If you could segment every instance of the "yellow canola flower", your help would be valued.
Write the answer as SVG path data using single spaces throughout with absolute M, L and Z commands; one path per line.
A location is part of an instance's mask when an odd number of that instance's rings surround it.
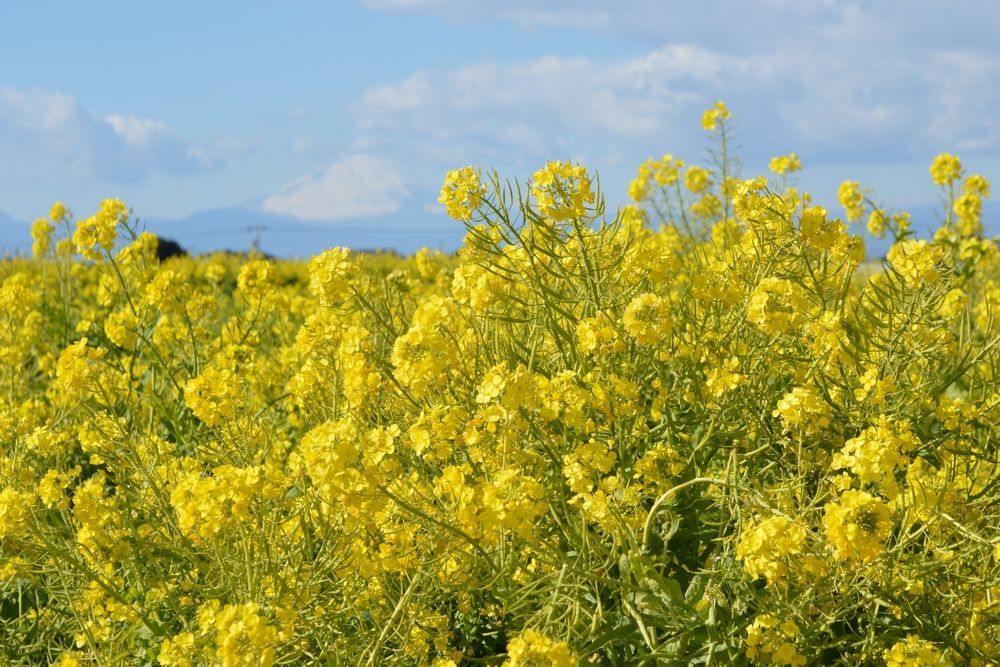
M 27 492 L 20 492 L 10 486 L 0 491 L 0 540 L 15 536 L 24 528 L 29 516 L 31 506 L 34 502 L 35 498 L 34 494 Z
M 668 300 L 655 294 L 649 293 L 643 293 L 634 298 L 627 307 L 624 314 L 623 322 L 625 329 L 632 338 L 641 345 L 656 345 L 669 335 L 672 329 L 672 322 L 670 314 L 670 305 Z
M 953 665 L 952 661 L 932 643 L 915 635 L 908 635 L 905 640 L 895 643 L 891 648 L 884 651 L 883 656 L 886 667 L 916 667 Z
M 775 157 L 770 160 L 768 167 L 770 171 L 778 175 L 782 175 L 798 171 L 802 169 L 801 161 L 796 153 L 788 153 L 790 154 Z
M 807 243 L 819 250 L 829 251 L 836 247 L 845 237 L 845 225 L 838 219 L 828 220 L 826 208 L 815 206 L 804 209 L 800 218 L 800 230 Z
M 684 178 L 685 187 L 693 193 L 700 193 L 707 189 L 711 184 L 711 173 L 706 169 L 702 167 L 692 165 L 686 170 Z
M 837 197 L 840 204 L 845 210 L 845 217 L 850 223 L 859 220 L 864 212 L 863 197 L 859 185 L 857 181 L 845 181 L 838 187 Z
M 930 167 L 930 171 L 932 180 L 935 184 L 943 186 L 949 185 L 961 178 L 962 172 L 962 168 L 960 160 L 956 156 L 944 153 L 935 157 Z
M 357 269 L 351 259 L 351 253 L 349 249 L 342 247 L 337 247 L 325 251 L 312 259 L 309 264 L 310 289 L 323 306 L 332 306 L 346 300 L 349 295 L 350 282 Z
M 509 641 L 507 648 L 508 658 L 503 662 L 504 667 L 575 667 L 576 662 L 566 642 L 551 638 L 533 629 L 526 629 Z
M 533 174 L 530 191 L 536 202 L 537 210 L 542 217 L 555 221 L 563 221 L 582 218 L 586 214 L 588 205 L 593 204 L 595 200 L 589 175 L 583 165 L 574 165 L 569 162 L 551 161 Z
M 758 614 L 751 625 L 746 629 L 745 648 L 746 656 L 756 664 L 777 665 L 793 667 L 801 667 L 807 663 L 806 657 L 800 653 L 796 645 L 796 640 L 800 635 L 800 629 L 794 621 L 787 619 L 782 621 L 770 614 Z
M 939 266 L 944 257 L 944 253 L 941 247 L 931 244 L 924 240 L 909 239 L 894 244 L 889 250 L 886 257 L 893 270 L 901 277 L 905 285 L 912 289 L 917 289 L 937 281 L 940 275 Z
M 905 455 L 919 446 L 919 442 L 906 421 L 895 423 L 884 416 L 879 418 L 873 426 L 866 429 L 857 437 L 849 439 L 841 450 L 833 458 L 833 469 L 848 469 L 856 475 L 862 483 L 882 482 L 889 481 L 896 470 L 904 468 L 909 464 L 909 458 Z
M 865 562 L 872 562 L 881 555 L 892 525 L 889 507 L 880 499 L 864 491 L 850 489 L 844 491 L 838 501 L 828 503 L 825 507 L 824 524 L 826 535 L 837 559 L 842 560 L 856 559 Z
M 808 315 L 809 303 L 802 287 L 786 279 L 777 277 L 768 277 L 761 280 L 750 296 L 747 307 L 747 319 L 768 334 L 782 334 L 798 329 L 805 321 Z
M 233 372 L 227 369 L 207 368 L 199 376 L 188 381 L 185 387 L 185 403 L 200 420 L 210 426 L 217 426 L 234 418 L 240 397 L 240 381 Z
M 774 584 L 788 573 L 788 558 L 802 552 L 807 535 L 807 529 L 803 523 L 780 516 L 775 516 L 757 520 L 752 520 L 743 527 L 737 547 L 737 557 L 743 562 L 744 568 L 751 577 L 765 577 L 769 586 Z
M 48 220 L 44 218 L 39 218 L 31 225 L 31 235 L 33 240 L 32 251 L 32 255 L 37 258 L 45 255 L 48 251 L 51 245 L 51 239 L 55 229 L 52 223 Z
M 704 111 L 701 118 L 701 125 L 704 130 L 708 131 L 712 131 L 716 130 L 720 121 L 731 117 L 731 113 L 722 101 L 717 101 L 713 107 Z
M 448 171 L 441 189 L 438 201 L 445 206 L 448 215 L 457 220 L 466 221 L 470 219 L 472 215 L 481 205 L 486 192 L 486 187 L 481 183 L 479 171 L 470 166 Z
M 270 667 L 275 663 L 277 655 L 278 632 L 275 627 L 267 623 L 267 619 L 258 613 L 261 609 L 254 602 L 245 604 L 227 605 L 212 615 L 212 623 L 210 627 L 215 632 L 216 654 L 222 667 Z
M 78 221 L 76 230 L 73 236 L 73 242 L 77 248 L 85 257 L 94 261 L 100 261 L 104 258 L 98 248 L 109 254 L 113 248 L 117 235 L 117 228 L 119 224 L 123 224 L 128 218 L 128 212 L 125 204 L 119 199 L 105 199 L 102 203 L 99 211 L 91 217 Z

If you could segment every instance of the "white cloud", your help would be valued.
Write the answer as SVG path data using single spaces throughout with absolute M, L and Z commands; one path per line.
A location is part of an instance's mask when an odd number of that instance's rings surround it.
M 264 201 L 263 208 L 269 212 L 292 216 L 303 220 L 320 221 L 331 221 L 375 216 L 393 212 L 399 209 L 401 200 L 407 195 L 407 189 L 393 165 L 385 159 L 369 154 L 352 154 L 344 157 L 317 173 L 303 178 L 289 185 Z
M 154 172 L 181 174 L 196 172 L 214 166 L 216 160 L 205 150 L 189 145 L 171 128 L 160 121 L 121 114 L 109 114 L 102 118 L 85 108 L 73 97 L 57 92 L 38 89 L 19 89 L 4 85 L 0 90 L 0 164 L 7 169 L 36 169 L 47 174 L 64 174 L 83 180 L 100 179 L 121 182 L 137 181 Z
M 165 124 L 154 120 L 114 114 L 110 114 L 103 120 L 127 143 L 134 146 L 146 146 L 161 138 L 176 139 L 177 135 Z
M 479 62 L 448 70 L 421 70 L 398 82 L 369 89 L 354 108 L 369 145 L 403 146 L 440 166 L 479 161 L 486 165 L 516 157 L 533 163 L 583 149 L 603 162 L 606 156 L 623 154 L 703 151 L 704 141 L 697 124 L 700 111 L 716 99 L 725 99 L 736 115 L 744 155 L 759 161 L 765 152 L 800 151 L 836 161 L 877 161 L 905 159 L 946 148 L 986 151 L 1000 146 L 1000 127 L 991 112 L 1000 102 L 1000 55 L 964 49 L 928 48 L 917 61 L 903 49 L 883 49 L 898 36 L 867 24 L 867 17 L 855 11 L 846 11 L 822 33 L 799 35 L 764 46 L 767 50 L 741 56 L 695 44 L 669 44 L 633 58 L 613 60 L 551 56 L 511 63 Z
M 742 67 L 739 62 L 692 46 L 670 46 L 636 59 L 607 63 L 585 58 L 548 57 L 516 63 L 479 62 L 448 71 L 419 71 L 395 84 L 376 87 L 368 91 L 354 107 L 360 127 L 371 137 L 387 137 L 395 143 L 423 142 L 423 152 L 444 161 L 474 154 L 487 161 L 514 152 L 530 161 L 578 150 L 594 141 L 640 141 L 664 135 L 681 110 L 701 99 L 694 82 L 716 77 L 721 69 Z

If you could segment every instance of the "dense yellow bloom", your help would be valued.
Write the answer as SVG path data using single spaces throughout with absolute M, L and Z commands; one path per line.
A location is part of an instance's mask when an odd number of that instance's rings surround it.
M 310 288 L 313 294 L 318 297 L 323 305 L 332 306 L 345 300 L 349 294 L 350 280 L 354 273 L 354 266 L 351 260 L 351 254 L 349 248 L 337 247 L 325 251 L 311 260 L 309 264 Z
M 413 316 L 410 328 L 395 340 L 390 357 L 395 370 L 395 377 L 404 385 L 421 395 L 428 387 L 442 380 L 442 373 L 454 364 L 458 354 L 448 327 L 458 317 L 455 302 L 433 295 L 420 304 Z
M 177 515 L 180 529 L 187 537 L 198 543 L 213 539 L 222 531 L 238 521 L 248 518 L 251 502 L 263 492 L 264 480 L 260 467 L 238 468 L 228 465 L 219 466 L 209 475 L 203 475 L 193 462 L 184 462 L 190 469 L 179 478 L 171 491 L 170 500 Z
M 895 643 L 891 648 L 884 651 L 883 657 L 885 661 L 886 667 L 916 667 L 938 665 L 951 665 L 952 661 L 930 642 L 922 639 L 916 635 L 908 635 L 906 640 Z
M 944 186 L 949 185 L 961 178 L 962 170 L 961 162 L 956 156 L 949 154 L 940 154 L 934 158 L 930 167 L 930 171 L 932 180 L 935 184 Z
M 576 493 L 585 493 L 591 491 L 601 478 L 611 470 L 616 458 L 608 443 L 591 440 L 563 457 L 563 472 L 571 490 Z
M 751 577 L 765 577 L 770 586 L 782 578 L 788 571 L 788 557 L 801 553 L 808 533 L 804 524 L 781 516 L 774 516 L 760 520 L 752 520 L 743 527 L 737 547 L 737 556 L 743 563 L 744 568 Z
M 531 194 L 535 199 L 538 212 L 542 217 L 557 221 L 582 218 L 587 213 L 587 206 L 594 203 L 594 194 L 591 189 L 591 181 L 585 167 L 567 162 L 552 161 L 548 163 L 542 168 L 535 172 L 532 178 Z
M 884 211 L 880 209 L 873 209 L 870 213 L 866 223 L 866 227 L 871 234 L 877 238 L 882 238 L 884 234 L 889 221 Z
M 769 277 L 761 280 L 750 296 L 747 306 L 747 318 L 766 333 L 773 334 L 786 333 L 800 327 L 808 315 L 809 304 L 804 291 L 800 286 L 786 279 L 775 277 Z
M 939 276 L 939 264 L 944 256 L 940 247 L 932 245 L 924 240 L 911 240 L 897 242 L 888 250 L 887 259 L 893 270 L 898 273 L 905 284 L 913 290 L 936 281 Z
M 358 479 L 357 472 L 354 467 L 359 455 L 359 436 L 356 428 L 348 419 L 334 422 L 327 422 L 312 429 L 303 437 L 299 447 L 306 472 L 323 497 L 331 500 L 347 496 Z
M 88 347 L 88 338 L 82 338 L 62 351 L 57 362 L 56 370 L 57 386 L 60 391 L 60 398 L 68 402 L 74 401 L 87 394 L 89 389 L 97 379 L 94 369 L 95 363 L 104 357 L 108 350 Z
M 15 536 L 23 527 L 29 516 L 30 508 L 34 501 L 33 493 L 20 492 L 11 487 L 7 487 L 0 491 L 0 540 Z
M 237 278 L 237 288 L 249 298 L 260 299 L 274 288 L 274 272 L 271 262 L 264 260 L 253 260 L 248 262 L 241 268 Z
M 834 469 L 845 468 L 856 474 L 862 483 L 881 482 L 890 480 L 895 471 L 904 467 L 910 462 L 906 454 L 914 450 L 920 445 L 907 422 L 894 423 L 885 417 L 880 417 L 875 425 L 866 429 L 858 436 L 847 441 L 841 451 L 834 456 L 833 465 Z
M 973 236 L 982 233 L 981 215 L 982 211 L 982 200 L 979 195 L 971 193 L 966 193 L 956 198 L 953 207 L 953 211 L 957 219 L 958 226 L 957 230 L 960 236 Z
M 197 417 L 210 426 L 217 426 L 235 417 L 236 406 L 240 392 L 240 382 L 233 372 L 226 369 L 207 368 L 197 377 L 189 380 L 185 387 L 185 403 Z
M 988 665 L 997 655 L 1000 472 L 995 450 L 1000 403 L 1000 245 L 978 231 L 991 185 L 954 164 L 942 195 L 941 228 L 928 240 L 909 230 L 909 216 L 879 209 L 874 195 L 849 180 L 841 193 L 851 216 L 867 216 L 869 231 L 897 240 L 885 262 L 865 261 L 862 240 L 785 178 L 745 177 L 727 146 L 726 110 L 709 109 L 712 164 L 692 168 L 670 153 L 641 164 L 629 193 L 642 203 L 605 213 L 596 178 L 577 165 L 550 162 L 531 182 L 504 190 L 498 204 L 469 167 L 449 174 L 442 196 L 453 216 L 477 220 L 457 254 L 423 250 L 410 257 L 332 249 L 307 262 L 224 254 L 156 260 L 157 242 L 112 201 L 77 228 L 82 258 L 62 205 L 35 226 L 36 257 L 12 256 L 0 265 L 0 584 L 9 657 L 24 664 L 154 662 L 164 665 L 431 664 L 551 665 L 714 661 L 787 666 L 814 662 Z M 799 167 L 793 153 L 775 160 L 775 173 Z
M 481 206 L 486 190 L 485 186 L 480 182 L 479 172 L 469 165 L 462 168 L 449 171 L 446 176 L 440 192 L 439 202 L 444 205 L 448 215 L 457 220 L 465 221 L 470 219 L 473 212 Z
M 168 667 L 191 667 L 195 665 L 193 654 L 195 639 L 194 633 L 188 632 L 183 632 L 173 637 L 163 640 L 157 659 L 158 664 Z
M 640 345 L 655 345 L 659 343 L 670 333 L 672 326 L 669 301 L 657 295 L 650 293 L 643 293 L 634 298 L 627 307 L 624 314 L 623 322 L 625 329 Z
M 830 421 L 831 408 L 818 391 L 810 387 L 802 386 L 794 388 L 785 394 L 778 402 L 772 413 L 773 417 L 780 417 L 785 430 L 800 430 L 806 433 L 815 433 L 820 431 L 828 425 Z
M 69 500 L 65 492 L 71 483 L 81 472 L 80 466 L 76 466 L 73 470 L 63 472 L 57 469 L 50 469 L 38 483 L 37 496 L 46 507 L 57 507 L 61 509 L 67 509 L 69 505 Z
M 740 365 L 739 359 L 734 356 L 720 365 L 713 368 L 707 373 L 706 382 L 706 386 L 715 398 L 719 398 L 726 392 L 730 390 L 735 389 L 746 380 L 746 376 L 736 372 Z
M 976 195 L 980 197 L 989 198 L 991 195 L 991 187 L 990 183 L 986 178 L 979 174 L 972 174 L 966 178 L 963 184 L 963 194 Z
M 824 524 L 826 535 L 833 549 L 835 557 L 841 560 L 856 559 L 866 563 L 872 561 L 880 556 L 891 528 L 890 513 L 889 507 L 880 499 L 864 491 L 848 490 L 843 492 L 838 501 L 829 503 L 825 506 Z
M 566 642 L 550 638 L 533 629 L 527 629 L 509 641 L 507 649 L 508 656 L 504 663 L 504 667 L 574 667 L 576 662 Z
M 820 250 L 828 251 L 833 249 L 845 237 L 845 225 L 838 219 L 828 220 L 826 209 L 817 206 L 807 208 L 802 212 L 800 220 L 800 229 L 803 237 L 807 243 Z
M 670 154 L 666 154 L 659 160 L 648 159 L 639 166 L 636 177 L 630 184 L 628 188 L 628 195 L 635 202 L 647 201 L 653 194 L 653 186 L 665 187 L 677 183 L 681 170 L 684 166 L 684 160 L 676 159 Z
M 71 213 L 67 207 L 61 202 L 56 201 L 51 207 L 49 214 L 49 219 L 54 223 L 62 222 L 69 219 Z
M 130 307 L 126 306 L 108 316 L 104 325 L 105 332 L 111 342 L 125 349 L 132 349 L 136 346 L 139 337 L 138 333 L 139 321 L 135 313 Z
M 270 667 L 276 661 L 276 646 L 278 642 L 278 632 L 276 628 L 267 623 L 267 619 L 259 614 L 259 605 L 252 603 L 228 605 L 201 620 L 210 620 L 211 624 L 202 624 L 204 629 L 213 629 L 215 634 L 216 655 L 223 667 Z

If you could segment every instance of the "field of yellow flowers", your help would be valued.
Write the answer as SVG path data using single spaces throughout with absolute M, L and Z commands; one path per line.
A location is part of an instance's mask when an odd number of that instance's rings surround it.
M 0 663 L 30 665 L 590 665 L 988 665 L 1000 662 L 1000 336 L 1000 248 L 982 234 L 981 206 L 991 186 L 949 154 L 934 159 L 929 176 L 942 195 L 941 227 L 930 241 L 914 237 L 906 214 L 883 210 L 870 190 L 845 181 L 829 211 L 789 184 L 800 163 L 794 154 L 773 159 L 770 177 L 743 179 L 728 148 L 732 119 L 720 102 L 701 118 L 714 150 L 704 167 L 668 155 L 641 165 L 628 193 L 636 204 L 608 214 L 590 173 L 573 163 L 550 162 L 521 185 L 468 167 L 447 174 L 440 201 L 469 232 L 457 256 L 424 251 L 407 258 L 329 249 L 307 263 L 221 255 L 156 261 L 156 237 L 138 231 L 124 203 L 107 199 L 96 214 L 76 221 L 61 203 L 32 227 L 34 257 L 0 261 Z M 885 262 L 868 262 L 854 221 L 893 241 Z

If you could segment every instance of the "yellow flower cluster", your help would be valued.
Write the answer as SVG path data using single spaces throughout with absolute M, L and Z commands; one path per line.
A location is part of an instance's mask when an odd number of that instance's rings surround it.
M 439 202 L 444 205 L 448 215 L 457 220 L 464 221 L 470 219 L 474 211 L 480 207 L 487 190 L 480 180 L 479 172 L 470 166 L 449 171 L 440 192 Z
M 841 560 L 856 559 L 865 562 L 873 561 L 882 554 L 885 541 L 892 527 L 889 507 L 879 498 L 864 491 L 854 490 L 846 490 L 837 501 L 828 503 L 825 508 L 824 527 L 835 557 Z
M 312 259 L 309 266 L 310 289 L 323 305 L 332 306 L 346 299 L 351 284 L 350 279 L 353 273 L 353 267 L 350 256 L 350 251 L 346 248 L 339 247 L 327 250 Z
M 940 665 L 953 665 L 952 661 L 932 643 L 914 635 L 909 635 L 904 641 L 898 642 L 884 652 L 885 667 L 916 667 Z
M 508 643 L 508 658 L 504 663 L 505 667 L 573 667 L 576 663 L 566 642 L 552 639 L 533 629 L 527 629 Z
M 768 167 L 771 172 L 778 175 L 783 175 L 801 170 L 802 166 L 798 155 L 794 153 L 775 157 L 770 160 Z
M 938 265 L 943 256 L 943 252 L 940 247 L 931 245 L 925 240 L 911 240 L 900 241 L 889 248 L 887 255 L 888 262 L 909 288 L 916 289 L 936 281 L 939 276 L 939 269 Z
M 671 154 L 665 154 L 660 160 L 647 160 L 639 167 L 637 177 L 629 184 L 628 195 L 634 202 L 642 202 L 648 200 L 653 194 L 653 187 L 663 188 L 674 185 L 678 182 L 681 171 L 685 164 L 683 160 L 674 158 Z M 693 182 L 697 185 L 697 178 Z
M 857 181 L 845 181 L 839 186 L 837 195 L 839 203 L 845 210 L 845 217 L 850 222 L 856 221 L 862 217 L 864 210 L 863 196 L 860 189 Z M 878 223 L 870 226 L 878 229 Z
M 747 318 L 764 332 L 772 334 L 783 334 L 798 329 L 808 316 L 809 303 L 803 288 L 788 279 L 777 277 L 768 277 L 761 280 L 751 294 L 747 306 Z
M 118 199 L 107 199 L 102 202 L 100 210 L 93 216 L 79 221 L 72 241 L 82 254 L 89 259 L 100 262 L 104 257 L 99 250 L 109 253 L 113 249 L 117 234 L 117 227 L 128 218 L 128 213 L 124 203 Z
M 670 332 L 672 326 L 669 301 L 657 295 L 650 293 L 644 293 L 635 297 L 629 304 L 625 310 L 623 320 L 623 326 L 630 336 L 638 343 L 642 345 L 654 345 L 660 343 Z
M 919 442 L 906 422 L 896 425 L 886 418 L 881 416 L 874 426 L 867 428 L 858 436 L 847 441 L 841 451 L 834 456 L 832 461 L 834 469 L 846 468 L 855 474 L 862 483 L 891 482 L 894 474 L 897 470 L 905 468 L 909 461 L 907 454 L 919 447 Z
M 232 371 L 225 369 L 207 368 L 199 376 L 188 381 L 184 393 L 185 403 L 197 417 L 210 426 L 217 426 L 235 417 L 240 384 L 240 380 Z
M 802 552 L 807 535 L 805 524 L 779 516 L 775 516 L 757 521 L 752 520 L 743 528 L 736 550 L 737 557 L 741 560 L 746 571 L 752 577 L 765 577 L 769 585 L 774 584 L 788 573 L 788 557 Z
M 538 212 L 542 217 L 557 221 L 563 221 L 582 218 L 586 214 L 588 205 L 592 205 L 595 200 L 589 175 L 584 167 L 567 162 L 551 161 L 533 174 L 530 193 L 535 200 Z
M 715 131 L 721 120 L 723 121 L 731 117 L 731 113 L 722 101 L 717 101 L 713 107 L 704 111 L 701 120 L 701 125 L 704 130 L 709 131 Z
M 950 185 L 960 179 L 962 174 L 962 166 L 960 160 L 956 156 L 949 154 L 941 154 L 935 157 L 930 167 L 930 172 L 932 180 L 935 184 L 945 186 Z
M 807 664 L 807 658 L 796 649 L 795 640 L 800 633 L 799 628 L 795 622 L 789 619 L 783 621 L 770 614 L 760 614 L 746 630 L 746 655 L 757 664 L 799 667 Z

